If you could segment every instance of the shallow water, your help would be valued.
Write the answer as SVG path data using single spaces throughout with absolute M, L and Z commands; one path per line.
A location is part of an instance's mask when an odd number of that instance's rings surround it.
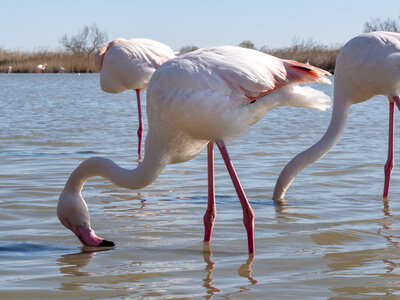
M 383 169 L 387 153 L 388 107 L 386 98 L 381 96 L 352 107 L 343 137 L 329 154 L 304 170 L 295 180 L 287 193 L 285 205 L 275 205 L 271 199 L 275 182 L 282 168 L 296 154 L 318 140 L 329 124 L 330 113 L 298 108 L 277 108 L 268 113 L 248 134 L 228 144 L 228 150 L 256 216 L 255 240 L 256 255 L 253 261 L 248 258 L 246 236 L 242 221 L 241 208 L 220 156 L 216 153 L 216 188 L 218 213 L 212 239 L 212 253 L 203 251 L 203 230 L 202 219 L 207 201 L 206 150 L 192 161 L 167 167 L 155 183 L 141 190 L 125 190 L 96 177 L 85 185 L 83 194 L 89 205 L 93 227 L 100 236 L 114 241 L 117 245 L 114 249 L 103 251 L 82 247 L 73 234 L 59 223 L 56 214 L 57 199 L 70 173 L 81 161 L 92 156 L 104 156 L 127 168 L 135 168 L 137 164 L 137 117 L 135 93 L 130 91 L 114 95 L 101 92 L 98 75 L 1 74 L 0 82 L 0 298 L 54 299 L 63 298 L 99 299 L 154 298 L 196 298 L 297 299 L 390 298 L 400 294 L 400 204 L 400 170 L 394 167 L 389 201 L 382 201 Z M 314 85 L 331 96 L 332 86 Z M 399 153 L 399 146 L 395 143 L 395 156 Z

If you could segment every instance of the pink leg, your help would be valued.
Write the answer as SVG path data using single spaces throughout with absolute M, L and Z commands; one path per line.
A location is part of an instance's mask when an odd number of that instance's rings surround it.
M 254 254 L 254 213 L 246 197 L 235 170 L 224 143 L 222 140 L 216 141 L 216 143 L 220 151 L 225 163 L 234 186 L 241 204 L 243 212 L 243 221 L 247 232 L 248 240 L 248 249 L 250 254 Z
M 384 187 L 383 196 L 385 198 L 387 198 L 389 193 L 390 181 L 392 172 L 394 165 L 394 105 L 395 103 L 398 108 L 400 111 L 400 100 L 399 96 L 394 96 L 393 98 L 394 102 L 389 103 L 390 107 L 389 118 L 389 133 L 388 152 L 388 156 L 387 161 L 384 168 L 385 172 L 385 183 Z
M 398 96 L 394 96 L 393 99 L 397 106 L 400 111 L 400 97 Z
M 214 222 L 216 215 L 215 195 L 214 182 L 214 151 L 213 142 L 209 142 L 207 146 L 208 162 L 208 204 L 206 212 L 203 218 L 205 229 L 204 242 L 209 242 L 211 238 Z
M 390 182 L 393 166 L 394 168 L 394 113 L 394 102 L 390 102 L 389 104 L 390 108 L 389 115 L 389 129 L 388 150 L 388 154 L 387 161 L 384 167 L 385 175 L 385 181 L 384 186 L 383 197 L 386 198 L 388 197 Z
M 140 90 L 138 89 L 136 89 L 137 101 L 138 109 L 139 127 L 137 132 L 138 138 L 138 149 L 139 159 L 141 159 L 142 141 L 142 140 L 144 129 L 143 121 L 142 116 L 140 98 Z

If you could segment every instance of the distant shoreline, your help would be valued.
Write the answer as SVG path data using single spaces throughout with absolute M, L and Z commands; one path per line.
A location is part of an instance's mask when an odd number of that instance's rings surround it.
M 0 73 L 8 73 L 11 65 L 11 73 L 38 73 L 37 66 L 47 64 L 43 73 L 98 73 L 94 66 L 94 55 L 76 55 L 66 52 L 52 52 L 48 51 L 30 52 L 24 52 L 0 50 Z M 288 48 L 272 49 L 261 49 L 260 51 L 276 56 L 283 59 L 290 59 L 305 63 L 309 62 L 310 64 L 333 73 L 335 66 L 336 57 L 341 48 L 330 49 L 323 46 L 312 46 L 296 45 Z

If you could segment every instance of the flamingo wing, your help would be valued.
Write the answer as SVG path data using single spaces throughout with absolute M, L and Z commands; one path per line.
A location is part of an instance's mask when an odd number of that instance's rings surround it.
M 283 60 L 267 54 L 254 50 L 231 46 L 224 46 L 212 48 L 202 49 L 182 55 L 178 60 L 170 61 L 169 66 L 173 66 L 179 69 L 186 69 L 185 78 L 179 78 L 171 77 L 171 88 L 178 80 L 184 88 L 186 84 L 188 88 L 209 89 L 221 92 L 226 95 L 230 96 L 232 100 L 236 100 L 243 104 L 251 102 L 277 89 L 289 84 L 312 82 L 318 82 L 331 83 L 326 76 L 331 74 L 327 71 L 314 67 L 310 65 L 288 60 Z M 190 77 L 194 77 L 196 82 L 191 82 Z M 181 76 L 181 72 L 175 76 Z

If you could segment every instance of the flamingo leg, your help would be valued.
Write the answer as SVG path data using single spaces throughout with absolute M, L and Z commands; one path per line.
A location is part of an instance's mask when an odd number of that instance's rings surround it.
M 142 114 L 141 110 L 140 95 L 140 90 L 138 89 L 136 89 L 137 103 L 138 109 L 139 127 L 137 132 L 138 138 L 138 147 L 139 161 L 141 158 L 142 144 L 142 140 L 144 129 Z
M 400 97 L 398 96 L 394 96 L 393 99 L 399 110 L 400 110 Z
M 207 146 L 208 164 L 208 204 L 206 212 L 203 218 L 205 229 L 204 242 L 209 242 L 211 238 L 214 222 L 216 215 L 215 195 L 214 174 L 214 147 L 213 142 L 209 142 Z
M 246 197 L 243 189 L 241 185 L 233 165 L 226 148 L 225 144 L 223 140 L 216 141 L 216 143 L 220 151 L 225 163 L 234 186 L 241 204 L 243 212 L 243 219 L 244 225 L 246 229 L 248 238 L 248 246 L 249 254 L 254 254 L 254 213 Z
M 387 199 L 389 192 L 390 181 L 393 167 L 394 167 L 394 107 L 395 103 L 390 101 L 389 106 L 389 128 L 388 149 L 388 154 L 387 161 L 384 167 L 385 177 L 384 189 L 383 193 L 383 197 Z

